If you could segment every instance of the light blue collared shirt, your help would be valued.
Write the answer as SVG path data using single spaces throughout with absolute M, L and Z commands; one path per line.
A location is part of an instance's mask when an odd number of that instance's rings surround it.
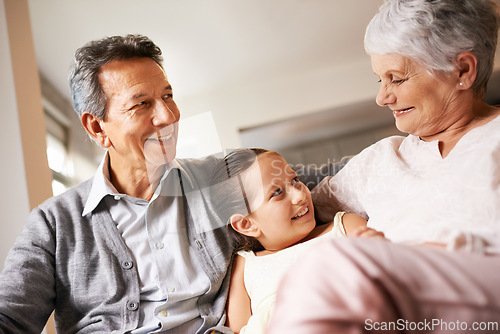
M 184 181 L 192 182 L 175 159 L 169 164 L 150 202 L 145 200 L 118 193 L 109 178 L 109 160 L 106 154 L 94 178 L 91 190 L 82 215 L 84 216 L 95 209 L 103 199 L 114 221 L 133 257 L 139 275 L 141 299 L 140 307 L 141 315 L 137 333 L 161 332 L 194 333 L 201 326 L 202 322 L 197 304 L 198 298 L 209 290 L 210 282 L 189 245 L 185 221 L 185 214 L 180 176 L 182 172 Z

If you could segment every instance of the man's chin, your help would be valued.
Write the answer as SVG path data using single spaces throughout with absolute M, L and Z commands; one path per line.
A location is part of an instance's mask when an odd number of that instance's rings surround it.
M 175 159 L 176 154 L 176 150 L 175 146 L 172 148 L 157 150 L 150 150 L 146 151 L 146 161 L 148 165 L 152 167 L 164 165 L 170 162 Z

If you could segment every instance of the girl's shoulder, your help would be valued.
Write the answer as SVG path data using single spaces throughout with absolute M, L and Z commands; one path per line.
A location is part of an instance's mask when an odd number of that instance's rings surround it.
M 248 251 L 240 250 L 242 251 L 238 251 L 237 254 L 238 255 L 241 257 L 246 259 L 255 257 L 256 255 L 252 250 Z
M 327 223 L 322 224 L 315 227 L 310 236 L 306 241 L 308 241 L 328 235 L 330 235 L 333 237 L 342 237 L 346 235 L 345 230 L 343 224 L 343 218 L 346 213 L 342 211 L 338 211 L 335 215 L 333 220 Z

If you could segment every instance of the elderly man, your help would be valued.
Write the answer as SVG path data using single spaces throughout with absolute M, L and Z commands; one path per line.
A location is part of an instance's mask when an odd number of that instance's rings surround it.
M 224 325 L 224 311 L 227 289 L 226 275 L 231 257 L 232 247 L 225 234 L 225 225 L 216 222 L 202 193 L 212 165 L 217 159 L 212 157 L 200 161 L 175 159 L 179 111 L 173 99 L 172 90 L 162 66 L 161 50 L 145 36 L 130 35 L 112 37 L 90 43 L 77 50 L 70 77 L 74 106 L 86 131 L 99 144 L 108 150 L 93 179 L 79 185 L 60 196 L 49 199 L 32 212 L 23 231 L 10 252 L 0 279 L 0 333 L 39 333 L 54 309 L 57 331 L 64 333 L 145 333 L 154 332 L 177 333 L 232 333 Z

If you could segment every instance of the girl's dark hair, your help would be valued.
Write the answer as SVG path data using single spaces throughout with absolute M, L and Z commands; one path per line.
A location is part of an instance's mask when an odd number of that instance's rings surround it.
M 228 154 L 218 163 L 213 172 L 212 177 L 212 185 L 210 189 L 210 198 L 219 218 L 227 223 L 228 233 L 235 243 L 235 252 L 241 250 L 249 250 L 256 251 L 265 250 L 256 238 L 244 235 L 237 232 L 231 227 L 230 220 L 231 216 L 235 214 L 241 214 L 245 216 L 251 213 L 249 207 L 247 195 L 241 180 L 241 174 L 249 168 L 256 160 L 259 155 L 272 152 L 268 150 L 259 148 L 249 148 L 245 149 L 238 149 Z

